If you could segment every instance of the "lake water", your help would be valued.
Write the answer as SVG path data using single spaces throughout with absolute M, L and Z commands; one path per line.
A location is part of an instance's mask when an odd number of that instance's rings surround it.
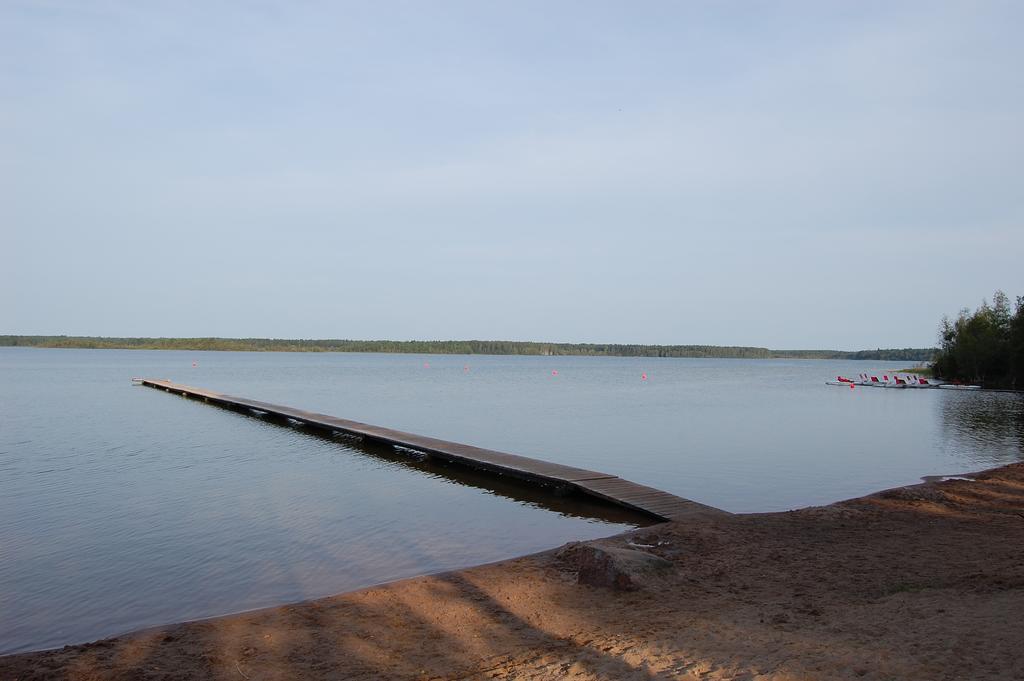
M 921 476 L 972 471 L 1024 459 L 1024 399 L 1015 394 L 836 388 L 822 384 L 834 375 L 900 369 L 905 363 L 820 361 L 383 355 L 367 354 L 51 350 L 0 347 L 0 653 L 51 647 L 145 627 L 307 599 L 413 575 L 463 567 L 554 547 L 567 541 L 608 535 L 645 522 L 635 515 L 409 459 L 385 449 L 363 448 L 130 384 L 131 376 L 154 377 L 610 473 L 734 512 L 772 511 L 821 504 L 919 480 Z

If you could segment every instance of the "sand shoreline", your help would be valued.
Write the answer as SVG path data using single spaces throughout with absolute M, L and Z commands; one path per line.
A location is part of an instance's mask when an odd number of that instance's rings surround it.
M 813 679 L 1024 679 L 1019 630 L 1024 617 L 1024 463 L 978 473 L 888 490 L 857 499 L 789 512 L 700 518 L 642 528 L 563 551 L 553 550 L 462 570 L 404 580 L 306 602 L 149 629 L 88 644 L 0 657 L 0 681 L 34 679 L 548 678 Z M 617 571 L 627 589 L 578 583 L 581 571 L 593 575 L 593 555 L 613 561 L 599 566 L 597 582 Z

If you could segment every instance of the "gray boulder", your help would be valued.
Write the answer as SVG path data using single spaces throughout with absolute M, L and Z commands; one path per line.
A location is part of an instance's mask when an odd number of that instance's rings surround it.
M 577 572 L 577 583 L 618 590 L 633 590 L 641 587 L 646 579 L 654 577 L 671 569 L 673 565 L 669 561 L 654 554 L 638 550 L 581 543 L 571 543 L 559 550 L 557 556 L 568 569 Z

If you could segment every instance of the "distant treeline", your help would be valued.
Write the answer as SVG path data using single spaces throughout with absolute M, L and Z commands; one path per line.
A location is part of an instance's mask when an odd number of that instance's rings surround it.
M 1003 291 L 995 291 L 991 305 L 985 301 L 973 312 L 966 308 L 960 311 L 956 319 L 943 318 L 940 329 L 941 347 L 933 365 L 934 375 L 947 380 L 975 383 L 994 388 L 1024 388 L 1024 297 L 1018 296 L 1012 313 L 1008 296 Z
M 350 352 L 433 354 L 543 355 L 558 356 L 574 355 L 597 356 L 701 358 L 749 358 L 848 359 L 910 361 L 930 361 L 937 350 L 929 348 L 884 349 L 853 351 L 816 350 L 773 350 L 758 347 L 695 345 L 590 344 L 468 340 L 464 341 L 419 341 L 353 340 L 190 338 L 126 338 L 59 336 L 7 336 L 0 336 L 0 346 L 20 346 L 54 348 L 131 349 L 242 351 Z

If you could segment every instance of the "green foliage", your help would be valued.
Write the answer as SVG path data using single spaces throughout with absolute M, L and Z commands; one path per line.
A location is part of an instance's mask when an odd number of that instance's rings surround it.
M 854 351 L 810 350 L 770 350 L 766 348 L 742 346 L 605 344 L 584 344 L 473 340 L 457 341 L 316 340 L 306 339 L 152 338 L 116 338 L 61 336 L 9 336 L 0 336 L 0 346 L 18 346 L 62 348 L 202 350 L 227 351 L 362 352 L 432 354 L 548 355 L 553 356 L 579 355 L 592 356 L 719 358 L 863 359 L 910 361 L 929 361 L 935 353 L 934 349 L 899 349 Z
M 1024 386 L 1024 297 L 1018 297 L 1012 315 L 1008 297 L 1001 291 L 996 291 L 990 305 L 986 300 L 973 312 L 966 308 L 960 311 L 956 319 L 943 318 L 940 328 L 941 347 L 933 365 L 935 374 L 945 379 L 973 382 L 992 387 L 1011 387 Z
M 1016 312 L 1010 322 L 1008 349 L 1010 357 L 1010 380 L 1013 387 L 1024 387 L 1024 297 L 1018 296 L 1016 300 Z
M 769 351 L 772 358 L 827 359 L 842 359 L 888 361 L 930 361 L 934 359 L 937 351 L 932 348 L 904 348 L 900 349 L 883 349 L 851 351 L 815 350 L 777 350 Z

